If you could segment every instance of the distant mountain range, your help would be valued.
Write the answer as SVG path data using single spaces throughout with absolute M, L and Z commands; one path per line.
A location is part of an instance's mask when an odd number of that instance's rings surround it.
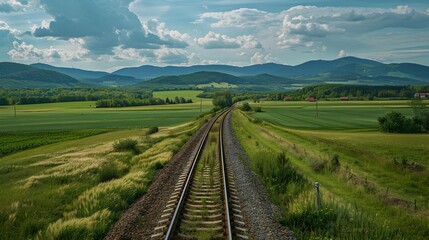
M 254 65 L 242 67 L 226 65 L 165 66 L 161 67 L 146 65 L 121 69 L 111 73 L 100 71 L 93 71 L 74 68 L 57 67 L 40 63 L 28 65 L 13 63 L 0 63 L 0 87 L 6 88 L 33 87 L 72 87 L 79 86 L 86 87 L 91 86 L 114 87 L 121 86 L 158 88 L 163 87 L 176 87 L 215 83 L 226 83 L 240 86 L 246 86 L 248 90 L 255 86 L 259 89 L 284 89 L 293 84 L 301 84 L 306 85 L 311 84 L 334 83 L 380 85 L 429 84 L 429 66 L 408 63 L 392 64 L 385 64 L 375 61 L 353 57 L 346 57 L 330 61 L 322 60 L 311 61 L 295 66 L 284 65 L 272 63 Z

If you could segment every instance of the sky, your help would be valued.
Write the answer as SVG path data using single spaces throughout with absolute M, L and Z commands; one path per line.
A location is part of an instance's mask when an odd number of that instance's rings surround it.
M 330 60 L 347 56 L 353 56 L 381 61 L 385 63 L 408 62 L 429 65 L 429 0 L 410 0 L 406 1 L 388 0 L 326 0 L 171 0 L 0 0 L 0 61 L 11 61 L 27 64 L 37 62 L 60 66 L 97 70 L 113 71 L 123 67 L 146 65 L 164 66 L 169 65 L 224 64 L 242 66 L 272 62 L 290 65 L 296 65 L 311 60 L 325 59 Z

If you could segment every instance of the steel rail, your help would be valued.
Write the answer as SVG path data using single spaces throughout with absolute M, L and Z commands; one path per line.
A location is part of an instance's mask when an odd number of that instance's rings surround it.
M 218 114 L 213 120 L 211 124 L 208 128 L 204 134 L 203 139 L 200 143 L 196 154 L 192 164 L 191 169 L 189 172 L 184 186 L 178 203 L 175 209 L 173 216 L 171 220 L 164 238 L 164 240 L 171 240 L 174 236 L 176 227 L 179 221 L 180 215 L 182 211 L 184 204 L 192 182 L 192 177 L 194 174 L 199 157 L 205 144 L 209 134 L 213 126 L 220 117 L 225 113 L 231 111 L 230 110 L 225 110 Z M 229 214 L 228 217 L 229 220 Z

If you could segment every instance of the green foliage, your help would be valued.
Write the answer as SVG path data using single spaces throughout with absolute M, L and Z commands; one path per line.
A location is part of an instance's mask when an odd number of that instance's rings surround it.
M 260 107 L 253 107 L 254 112 L 262 112 L 262 108 Z
M 227 92 L 218 92 L 214 94 L 213 99 L 212 101 L 214 106 L 218 106 L 222 108 L 224 108 L 232 106 L 233 102 L 232 103 L 232 98 L 231 93 Z
M 120 140 L 114 143 L 113 147 L 114 151 L 120 152 L 129 151 L 134 152 L 132 153 L 137 154 L 139 153 L 139 149 L 137 147 L 137 140 L 129 139 L 123 139 L 125 140 Z
M 10 105 L 8 104 L 10 104 L 7 98 L 3 97 L 0 97 L 0 106 Z
M 421 126 L 424 130 L 429 131 L 429 108 L 427 108 L 426 104 L 422 101 L 423 100 L 419 98 L 417 99 L 413 99 L 411 103 L 411 105 L 413 109 L 413 113 L 414 117 L 413 119 L 417 124 L 421 125 Z
M 415 118 L 411 119 L 406 117 L 400 113 L 392 111 L 393 112 L 388 113 L 384 116 L 383 117 L 379 117 L 378 120 L 381 131 L 392 133 L 416 133 L 421 132 L 421 126 L 419 122 Z
M 340 158 L 338 154 L 334 154 L 332 158 L 331 159 L 331 165 L 330 163 L 331 170 L 335 171 L 336 170 L 340 167 L 341 163 L 340 165 Z
M 158 127 L 150 127 L 146 132 L 147 135 L 153 134 L 158 132 L 159 131 Z
M 113 108 L 120 107 L 139 106 L 160 105 L 165 104 L 165 101 L 161 99 L 157 98 L 151 98 L 147 99 L 108 99 L 98 100 L 96 103 L 96 107 L 99 108 Z
M 150 91 L 137 89 L 137 90 L 118 89 L 110 88 L 58 88 L 42 89 L 38 88 L 30 89 L 32 88 L 24 89 L 0 89 L 0 96 L 10 100 L 9 104 L 31 104 L 46 103 L 65 102 L 88 101 L 95 101 L 103 99 L 117 99 L 121 100 L 128 99 L 136 99 L 140 100 L 152 98 L 152 94 Z
M 247 102 L 243 102 L 241 105 L 240 109 L 243 111 L 252 111 L 252 109 L 249 103 Z
M 413 97 L 416 92 L 422 87 L 420 86 L 377 86 L 355 85 L 327 84 L 322 85 L 308 86 L 294 93 L 286 93 L 280 96 L 277 95 L 276 100 L 282 100 L 286 96 L 290 95 L 294 96 L 294 100 L 304 100 L 309 97 L 317 97 L 318 99 L 325 98 L 338 98 L 343 96 L 352 97 L 358 99 L 388 98 L 398 98 L 409 99 Z

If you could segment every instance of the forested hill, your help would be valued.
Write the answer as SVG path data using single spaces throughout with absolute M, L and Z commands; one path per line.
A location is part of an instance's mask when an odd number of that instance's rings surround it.
M 77 80 L 67 75 L 53 71 L 47 70 L 43 70 L 32 67 L 27 65 L 15 63 L 7 62 L 2 62 L 0 65 L 0 87 L 5 88 L 35 88 L 68 87 L 75 87 L 84 85 Z

